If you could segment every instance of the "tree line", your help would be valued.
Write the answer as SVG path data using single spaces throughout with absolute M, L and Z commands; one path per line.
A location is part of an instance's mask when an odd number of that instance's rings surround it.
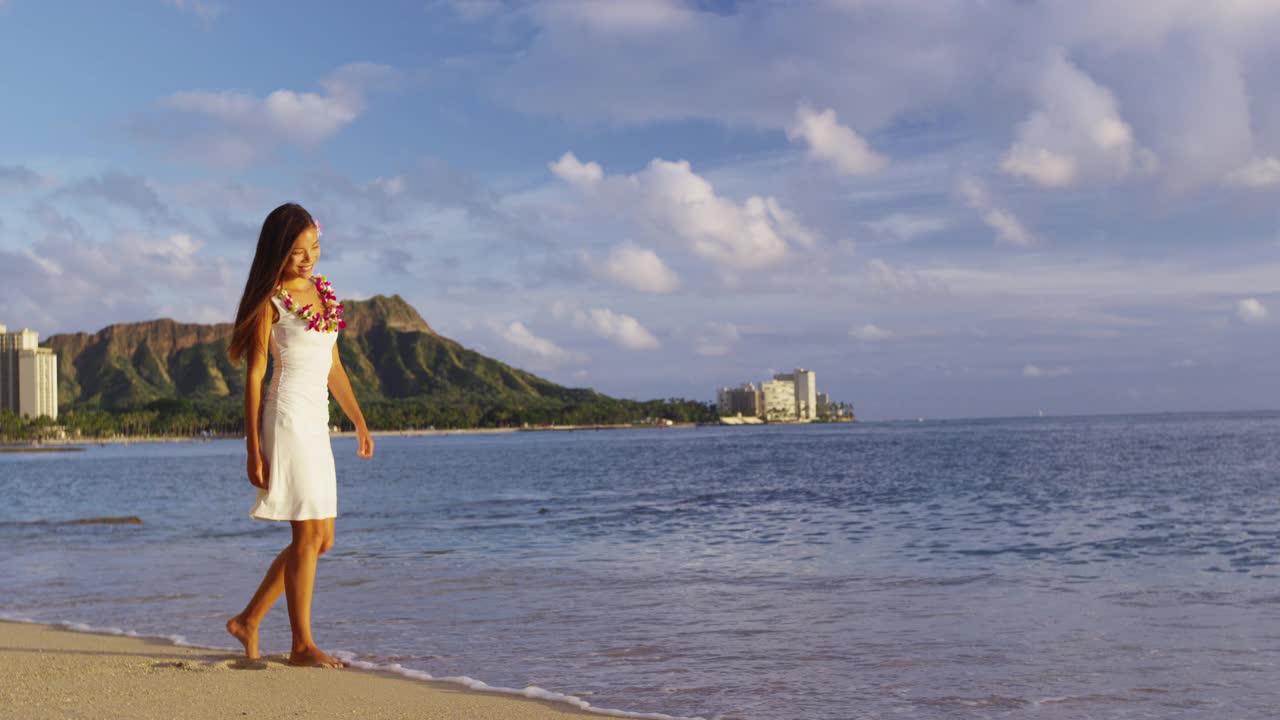
M 461 396 L 437 401 L 424 399 L 362 401 L 361 407 L 369 428 L 376 430 L 453 429 L 647 423 L 668 420 L 679 423 L 715 422 L 718 418 L 714 404 L 680 398 L 635 401 L 598 396 L 577 400 L 542 398 L 484 402 Z M 89 438 L 168 436 L 213 436 L 244 435 L 243 405 L 239 399 L 195 400 L 173 398 L 156 400 L 136 407 L 109 409 L 88 405 L 71 405 L 60 410 L 59 418 L 24 418 L 8 410 L 0 411 L 0 440 L 25 441 L 54 437 Z M 345 430 L 354 429 L 335 402 L 330 400 L 330 425 Z

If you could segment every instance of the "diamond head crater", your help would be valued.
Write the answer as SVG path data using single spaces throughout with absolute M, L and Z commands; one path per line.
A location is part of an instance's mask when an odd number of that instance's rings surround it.
M 376 296 L 366 300 L 344 300 L 346 327 L 337 340 L 339 353 L 371 429 L 400 430 L 627 425 L 716 422 L 717 416 L 714 404 L 676 398 L 640 401 L 610 397 L 587 388 L 568 388 L 484 355 L 438 333 L 400 295 Z M 232 323 L 198 324 L 159 319 L 111 325 L 95 332 L 52 335 L 42 345 L 57 354 L 59 419 L 23 419 L 11 413 L 0 414 L 0 437 L 27 439 L 57 435 L 79 437 L 242 434 L 245 370 L 225 357 Z M 347 430 L 345 418 L 331 400 L 332 426 Z

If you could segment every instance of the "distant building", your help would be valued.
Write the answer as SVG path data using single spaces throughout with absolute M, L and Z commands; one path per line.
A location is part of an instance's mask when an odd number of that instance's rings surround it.
M 761 386 L 764 408 L 764 417 L 770 421 L 789 420 L 797 420 L 795 383 L 791 380 L 775 376 L 774 380 L 765 383 Z
M 8 332 L 6 326 L 0 324 L 0 410 L 8 410 L 15 413 L 19 413 L 19 351 L 38 348 L 38 335 L 35 331 L 27 330 Z
M 774 380 L 791 382 L 794 386 L 794 418 L 802 420 L 812 420 L 817 418 L 816 386 L 816 373 L 798 367 L 793 373 L 780 373 L 774 375 Z
M 831 404 L 830 394 L 820 392 L 816 394 L 816 409 L 819 414 L 831 414 Z
M 760 391 L 751 383 L 745 383 L 737 388 L 719 388 L 717 395 L 717 403 L 719 415 L 726 417 L 740 415 L 747 417 L 757 417 L 762 414 L 763 406 L 763 399 Z
M 757 390 L 755 385 L 748 383 L 736 388 L 724 387 L 717 389 L 717 408 L 721 417 L 758 417 L 771 422 L 807 422 L 819 420 L 820 415 L 825 420 L 838 413 L 839 408 L 832 402 L 829 394 L 816 392 L 816 372 L 797 367 L 793 372 L 774 374 L 772 380 L 764 383 Z
M 27 329 L 9 333 L 6 326 L 0 324 L 0 410 L 8 410 L 22 416 L 37 417 L 44 415 L 57 418 L 57 356 L 49 348 L 40 348 L 38 344 L 38 332 Z
M 33 417 L 46 416 L 56 419 L 58 415 L 57 392 L 57 356 L 49 348 L 38 348 L 34 350 L 24 350 L 19 352 L 19 415 Z
M 797 417 L 804 420 L 813 420 L 817 418 L 818 405 L 816 398 L 816 373 L 813 371 L 797 368 L 794 373 Z

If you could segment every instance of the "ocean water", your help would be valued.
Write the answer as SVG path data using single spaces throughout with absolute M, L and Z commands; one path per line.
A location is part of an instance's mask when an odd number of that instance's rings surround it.
M 1275 718 L 1280 697 L 1280 413 L 884 423 L 833 426 L 593 431 L 379 438 L 375 459 L 360 462 L 351 439 L 334 440 L 341 491 L 336 547 L 320 561 L 313 613 L 317 641 L 361 660 L 516 689 L 531 685 L 615 710 L 712 719 L 987 718 Z M 288 542 L 289 527 L 246 518 L 254 493 L 243 476 L 243 442 L 92 446 L 80 453 L 0 455 L 0 615 L 182 637 L 195 644 L 229 646 L 221 624 L 247 601 L 272 557 Z M 283 598 L 262 628 L 265 653 L 288 651 L 287 621 Z M 143 525 L 73 525 L 55 521 L 130 514 Z

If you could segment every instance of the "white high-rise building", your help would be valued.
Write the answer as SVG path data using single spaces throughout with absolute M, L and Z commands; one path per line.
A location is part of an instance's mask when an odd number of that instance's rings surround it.
M 813 371 L 797 368 L 793 374 L 795 386 L 796 413 L 798 418 L 805 420 L 813 420 L 817 418 L 817 410 L 816 375 Z
M 38 348 L 34 350 L 24 350 L 19 352 L 19 415 L 34 417 L 46 416 L 56 419 L 58 414 L 57 399 L 57 357 L 49 348 Z
M 46 415 L 53 418 L 57 418 L 57 356 L 49 348 L 40 348 L 38 344 L 38 332 L 27 329 L 9 333 L 6 326 L 0 324 L 0 410 L 8 410 L 22 416 L 35 417 Z
M 781 381 L 792 382 L 794 389 L 794 395 L 792 401 L 794 405 L 793 418 L 804 421 L 817 419 L 816 374 L 812 371 L 798 368 L 792 373 L 780 373 L 773 376 L 775 381 Z
M 9 332 L 6 326 L 0 324 L 0 410 L 8 410 L 15 413 L 19 413 L 19 351 L 38 348 L 38 335 L 35 331 L 27 330 Z

